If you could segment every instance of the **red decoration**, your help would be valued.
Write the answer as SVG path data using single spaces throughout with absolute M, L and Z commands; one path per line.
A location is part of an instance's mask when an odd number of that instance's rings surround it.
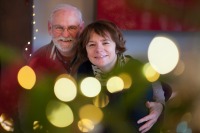
M 128 30 L 153 30 L 176 31 L 199 31 L 200 29 L 200 17 L 196 17 L 199 15 L 196 11 L 200 11 L 200 4 L 196 4 L 197 2 L 196 0 L 192 0 L 188 1 L 184 0 L 155 0 L 151 1 L 141 0 L 98 0 L 97 3 L 97 19 L 105 19 L 110 20 L 117 24 L 121 29 Z

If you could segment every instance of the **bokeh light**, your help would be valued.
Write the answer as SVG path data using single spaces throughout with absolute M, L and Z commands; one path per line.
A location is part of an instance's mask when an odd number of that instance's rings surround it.
M 192 118 L 192 124 L 193 128 L 197 131 L 200 131 L 200 98 L 199 100 L 200 97 L 197 99 L 198 100 L 193 103 Z
M 105 94 L 101 93 L 93 99 L 93 104 L 97 107 L 103 108 L 103 107 L 107 106 L 109 102 L 109 97 Z
M 158 81 L 158 79 L 160 76 L 160 74 L 156 71 L 155 70 L 150 64 L 151 63 L 146 63 L 143 68 L 143 71 L 145 76 L 147 80 L 151 82 L 155 82 L 157 79 Z
M 173 72 L 174 75 L 177 76 L 181 75 L 184 71 L 185 69 L 185 63 L 181 60 L 180 59 L 176 67 Z
M 94 97 L 98 95 L 100 93 L 101 89 L 101 85 L 99 81 L 95 78 L 93 77 L 88 77 L 84 79 L 83 79 L 80 85 L 81 92 L 84 93 L 82 94 L 88 97 Z
M 74 81 L 71 77 L 72 76 L 70 76 L 66 74 L 62 74 L 64 75 L 60 75 L 57 79 L 54 86 L 54 92 L 56 96 L 59 100 L 64 101 L 66 102 L 71 101 L 76 97 L 77 93 L 77 89 L 76 85 Z
M 78 123 L 78 127 L 81 132 L 89 132 L 93 130 L 94 129 L 94 125 L 92 121 L 88 119 L 81 119 Z
M 103 117 L 103 112 L 97 107 L 91 104 L 87 104 L 87 105 L 82 106 L 79 111 L 80 120 L 81 119 L 86 119 L 91 120 L 94 125 L 95 125 L 101 122 L 101 121 Z
M 40 123 L 39 121 L 34 121 L 33 124 L 33 130 L 41 130 L 43 127 Z
M 2 113 L 0 117 L 0 124 L 1 126 L 5 131 L 12 132 L 14 131 L 14 122 L 12 118 L 6 114 L 4 113 Z
M 70 107 L 66 104 L 62 102 L 58 101 L 55 101 L 53 100 L 49 102 L 46 108 L 46 113 L 47 119 L 48 119 L 50 123 L 57 127 L 66 127 L 70 125 L 74 120 L 73 112 L 72 111 Z
M 130 87 L 132 84 L 132 80 L 131 76 L 127 73 L 122 73 L 118 76 L 123 80 L 124 84 L 124 89 L 126 89 L 130 88 Z
M 192 113 L 191 112 L 187 112 L 184 114 L 183 115 L 181 119 L 183 121 L 187 121 L 188 123 L 191 122 L 192 118 Z
M 186 121 L 182 121 L 177 125 L 176 132 L 179 133 L 192 133 L 192 130 L 188 127 L 188 123 Z
M 36 79 L 36 75 L 32 68 L 28 66 L 25 66 L 23 67 L 19 70 L 17 78 L 18 78 L 18 83 L 25 89 L 33 89 L 31 88 L 35 85 Z
M 72 80 L 70 81 L 74 82 L 75 86 L 76 85 L 76 81 L 71 75 L 67 74 L 63 74 L 59 75 L 56 79 L 56 81 L 62 78 L 66 78 Z
M 179 60 L 179 52 L 175 42 L 168 38 L 163 36 L 156 36 L 151 42 L 148 49 L 148 57 L 149 61 L 152 66 L 158 73 L 162 74 L 166 74 L 172 71 L 176 66 Z
M 107 88 L 110 93 L 114 93 L 117 92 L 122 91 L 124 87 L 124 83 L 122 79 L 120 77 L 114 76 L 115 77 L 111 77 L 107 82 Z

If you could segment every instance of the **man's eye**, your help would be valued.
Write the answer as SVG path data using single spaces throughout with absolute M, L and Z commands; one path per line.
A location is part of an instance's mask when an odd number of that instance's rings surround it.
M 76 30 L 78 28 L 75 26 L 72 26 L 68 27 L 68 30 Z
M 60 26 L 56 27 L 57 30 L 63 30 L 63 27 L 58 27 Z

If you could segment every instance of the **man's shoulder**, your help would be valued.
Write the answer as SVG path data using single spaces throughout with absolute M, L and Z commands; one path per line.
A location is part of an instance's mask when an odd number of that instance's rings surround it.
M 33 53 L 33 55 L 42 54 L 46 54 L 51 52 L 49 51 L 51 51 L 53 47 L 53 43 L 48 43 L 50 44 L 47 44 L 41 47 Z
M 43 60 L 45 60 L 51 57 L 50 56 L 53 46 L 53 43 L 48 43 L 50 44 L 47 44 L 41 47 L 33 53 L 29 60 L 28 61 L 29 66 L 30 64 L 34 64 Z

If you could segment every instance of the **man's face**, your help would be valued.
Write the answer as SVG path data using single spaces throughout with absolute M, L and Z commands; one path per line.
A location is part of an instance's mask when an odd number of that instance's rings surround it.
M 73 12 L 62 10 L 58 10 L 54 15 L 51 22 L 49 23 L 48 27 L 49 33 L 52 37 L 52 39 L 54 43 L 58 49 L 63 55 L 67 55 L 74 51 L 76 47 L 75 48 L 75 43 L 82 29 L 82 24 L 80 21 L 79 17 Z

